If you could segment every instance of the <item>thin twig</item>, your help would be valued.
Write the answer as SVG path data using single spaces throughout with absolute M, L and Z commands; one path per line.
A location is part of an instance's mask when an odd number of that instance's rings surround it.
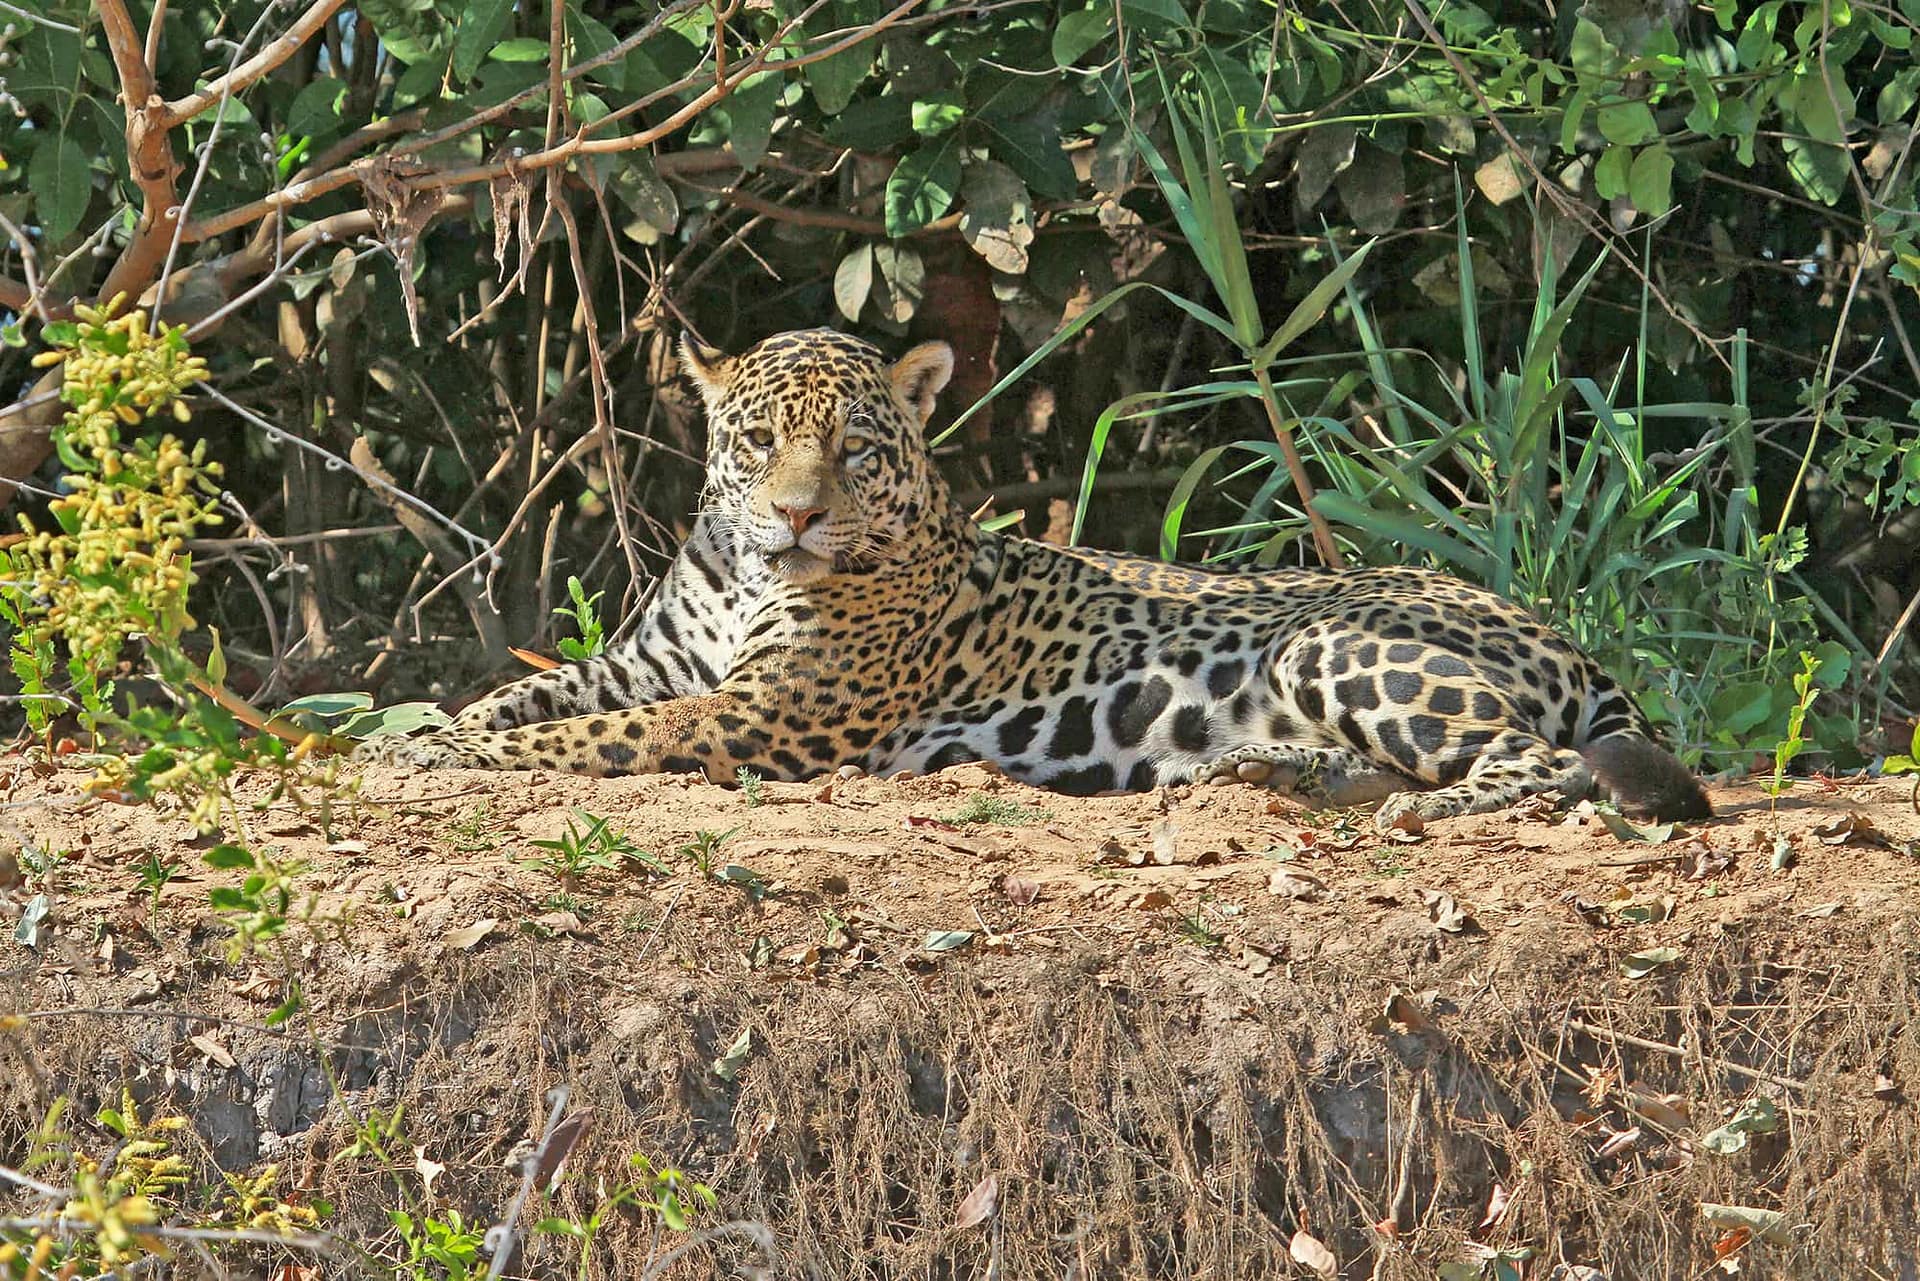
M 160 119 L 167 130 L 194 118 L 224 98 L 241 92 L 285 62 L 329 21 L 346 0 L 316 0 L 287 31 L 245 62 L 232 67 L 223 75 L 198 92 L 165 104 Z
M 1680 1046 L 1639 1037 L 1588 1023 L 1577 1018 L 1567 1018 L 1567 1026 L 1586 1035 L 1682 1059 L 1694 1059 L 1705 1065 L 1752 1079 L 1763 1081 L 1801 1092 L 1809 1091 L 1812 1087 L 1806 1082 L 1793 1078 L 1776 1075 L 1719 1058 L 1694 1053 Z

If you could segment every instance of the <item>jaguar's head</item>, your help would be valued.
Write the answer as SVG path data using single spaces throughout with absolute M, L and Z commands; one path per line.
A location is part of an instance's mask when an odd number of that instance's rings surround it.
M 706 509 L 733 531 L 743 554 L 758 557 L 789 583 L 808 584 L 838 572 L 872 567 L 912 556 L 911 535 L 949 501 L 922 435 L 936 398 L 951 374 L 954 357 L 945 342 L 922 343 L 891 364 L 867 342 L 828 329 L 775 334 L 735 357 L 683 339 L 682 363 L 703 396 L 710 420 Z

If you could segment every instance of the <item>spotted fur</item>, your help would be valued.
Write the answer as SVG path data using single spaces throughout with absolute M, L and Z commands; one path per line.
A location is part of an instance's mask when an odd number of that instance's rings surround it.
M 374 744 L 366 754 L 432 767 L 545 768 L 597 775 L 699 770 L 729 780 L 741 766 L 773 779 L 799 779 L 851 762 L 881 774 L 985 759 L 1019 779 L 1077 795 L 1226 776 L 1262 781 L 1328 804 L 1383 800 L 1378 822 L 1488 810 L 1541 791 L 1587 794 L 1599 769 L 1622 799 L 1676 818 L 1709 812 L 1697 782 L 1654 742 L 1627 694 L 1572 645 L 1507 600 L 1447 576 L 1410 568 L 1219 573 L 984 533 L 955 505 L 927 450 L 922 430 L 953 363 L 944 344 L 923 344 L 890 366 L 870 344 L 828 330 L 773 336 L 737 358 L 687 344 L 682 361 L 705 399 L 711 424 L 706 503 L 634 636 L 599 658 L 517 680 L 472 705 L 444 732 Z

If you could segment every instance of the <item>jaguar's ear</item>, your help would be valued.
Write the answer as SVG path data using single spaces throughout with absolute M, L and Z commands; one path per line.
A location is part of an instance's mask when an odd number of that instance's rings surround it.
M 697 342 L 689 335 L 684 335 L 680 343 L 680 356 L 683 369 L 699 389 L 704 400 L 710 409 L 719 402 L 729 388 L 736 374 L 737 361 L 719 349 Z
M 937 395 L 948 383 L 954 364 L 952 349 L 944 341 L 932 341 L 916 345 L 889 369 L 889 381 L 896 396 L 917 415 L 919 422 L 924 426 L 931 416 Z

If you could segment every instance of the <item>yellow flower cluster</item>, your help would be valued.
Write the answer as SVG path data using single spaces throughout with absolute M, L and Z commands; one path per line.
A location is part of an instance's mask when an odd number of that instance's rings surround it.
M 76 307 L 77 322 L 48 326 L 44 335 L 54 347 L 34 357 L 36 366 L 65 365 L 63 397 L 71 407 L 56 435 L 72 492 L 49 503 L 61 529 L 42 532 L 23 516 L 25 571 L 45 604 L 36 639 L 64 636 L 73 651 L 109 665 L 131 635 L 143 633 L 171 639 L 195 624 L 186 610 L 186 593 L 194 580 L 183 544 L 199 527 L 221 523 L 215 505 L 219 465 L 207 460 L 204 440 L 188 447 L 172 434 L 123 444 L 120 431 L 164 410 L 183 423 L 191 416 L 181 395 L 208 376 L 205 360 L 188 352 L 184 327 L 153 326 L 143 309 L 116 316 L 121 298 L 104 308 Z
M 275 1163 L 265 1166 L 256 1176 L 228 1175 L 230 1185 L 222 1213 L 223 1220 L 234 1228 L 289 1235 L 315 1227 L 319 1220 L 318 1212 L 309 1206 L 290 1204 L 279 1198 L 273 1189 L 280 1175 L 280 1166 Z

